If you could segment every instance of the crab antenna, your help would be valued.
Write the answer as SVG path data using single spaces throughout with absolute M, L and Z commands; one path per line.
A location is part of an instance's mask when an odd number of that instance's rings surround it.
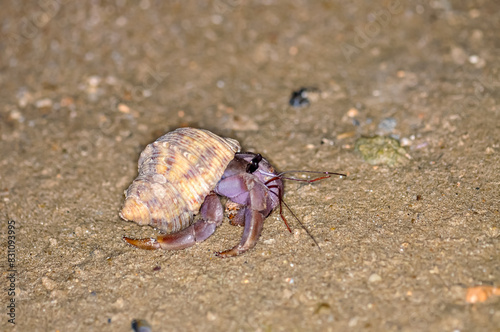
M 265 182 L 265 185 L 269 188 L 278 188 L 278 194 L 271 190 L 269 191 L 278 197 L 280 205 L 280 215 L 286 226 L 291 233 L 291 230 L 289 226 L 287 221 L 282 212 L 282 203 L 284 205 L 300 225 L 304 229 L 308 235 L 315 243 L 319 250 L 321 250 L 319 244 L 311 233 L 305 225 L 299 219 L 288 205 L 283 199 L 281 189 L 278 185 L 267 185 L 270 183 L 279 179 L 284 179 L 310 183 L 331 177 L 331 175 L 337 175 L 347 177 L 347 175 L 341 173 L 325 171 L 291 170 L 278 173 L 270 179 Z M 284 177 L 283 175 L 289 173 L 303 173 L 320 174 L 324 174 L 324 176 L 312 179 L 300 179 L 292 177 Z M 268 175 L 273 175 L 268 173 L 264 173 Z M 252 164 L 254 161 L 252 159 Z M 258 165 L 258 160 L 256 164 Z
M 312 183 L 323 179 L 330 178 L 330 175 L 326 175 L 328 176 L 324 176 L 312 179 L 301 179 L 290 177 L 279 177 L 282 179 L 291 180 L 295 181 L 302 182 Z
M 288 171 L 284 171 L 277 174 L 277 176 L 281 176 L 280 177 L 285 174 L 292 173 L 308 173 L 317 174 L 334 175 L 338 175 L 340 176 L 347 177 L 347 175 L 342 173 L 325 171 L 318 171 L 300 170 L 290 170 Z
M 278 174 L 265 182 L 266 185 L 278 179 L 283 179 L 296 181 L 301 182 L 313 183 L 314 182 L 331 177 L 331 175 L 338 175 L 347 177 L 347 175 L 339 173 L 323 172 L 318 172 L 310 171 L 312 172 L 306 171 L 291 171 L 294 172 L 303 172 L 319 174 L 327 174 L 324 176 L 312 179 L 300 179 L 292 177 L 287 177 L 281 176 L 285 173 L 290 173 L 288 172 L 283 172 Z
M 283 199 L 282 201 L 285 206 L 289 211 L 292 215 L 311 238 L 314 242 L 315 243 L 319 250 L 321 250 L 321 248 L 319 245 L 319 244 L 314 237 L 310 232 L 308 229 L 300 220 L 291 209 Z
M 318 243 L 314 237 L 307 228 L 300 220 L 291 209 L 288 205 L 282 198 L 282 197 L 271 190 L 270 192 L 271 192 L 276 195 L 279 199 L 280 203 L 280 214 L 286 225 L 289 231 L 291 232 L 291 231 L 286 220 L 283 215 L 281 211 L 281 204 L 283 204 L 297 221 L 300 225 L 306 232 L 308 235 L 313 241 L 315 243 L 319 250 L 321 250 L 321 248 Z M 274 187 L 278 187 L 276 186 L 269 186 L 269 188 Z M 278 189 L 281 194 L 281 191 L 279 187 Z

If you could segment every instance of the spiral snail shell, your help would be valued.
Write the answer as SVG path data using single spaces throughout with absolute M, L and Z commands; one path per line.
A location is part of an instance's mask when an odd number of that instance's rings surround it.
M 174 233 L 186 228 L 193 223 L 193 216 L 198 214 L 201 206 L 205 199 L 215 187 L 228 165 L 240 148 L 239 143 L 233 139 L 220 137 L 206 130 L 190 128 L 179 128 L 162 136 L 147 146 L 140 156 L 138 164 L 138 176 L 125 192 L 125 201 L 120 213 L 120 217 L 126 220 L 135 222 L 141 225 L 150 225 L 167 234 Z

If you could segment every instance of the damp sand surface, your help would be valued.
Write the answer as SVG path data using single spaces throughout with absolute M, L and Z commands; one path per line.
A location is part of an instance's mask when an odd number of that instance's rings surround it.
M 467 292 L 474 287 L 500 286 L 500 75 L 497 32 L 500 6 L 494 2 L 412 2 L 271 1 L 143 2 L 5 2 L 1 10 L 0 69 L 0 212 L 2 289 L 0 331 L 130 331 L 133 319 L 155 331 L 496 331 L 500 325 L 500 297 L 493 293 L 467 301 Z M 218 259 L 213 253 L 233 247 L 240 240 L 242 229 L 225 222 L 210 239 L 189 249 L 174 252 L 137 250 L 123 243 L 122 236 L 149 237 L 159 234 L 152 228 L 121 220 L 118 215 L 125 190 L 136 176 L 139 153 L 149 143 L 166 132 L 182 126 L 204 128 L 239 141 L 245 150 L 262 153 L 278 170 L 309 170 L 345 172 L 348 178 L 334 177 L 310 184 L 286 180 L 284 199 L 318 243 L 320 250 L 287 210 L 283 211 L 293 230 L 289 233 L 276 211 L 267 218 L 259 243 L 253 250 L 232 259 Z M 359 138 L 389 137 L 398 141 L 405 163 L 366 162 L 354 147 Z M 15 296 L 9 295 L 7 247 L 8 220 L 15 220 Z M 311 92 L 293 108 L 289 103 L 292 92 L 304 87 Z M 15 298 L 15 325 L 9 323 L 5 307 Z

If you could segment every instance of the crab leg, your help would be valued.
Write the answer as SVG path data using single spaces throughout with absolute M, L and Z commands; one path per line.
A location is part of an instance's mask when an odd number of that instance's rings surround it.
M 222 252 L 216 253 L 216 255 L 223 258 L 227 257 L 236 256 L 248 250 L 253 248 L 256 244 L 261 233 L 263 227 L 263 223 L 265 218 L 263 214 L 260 212 L 247 207 L 245 213 L 245 224 L 243 233 L 242 238 L 239 244 L 231 249 Z
M 179 232 L 171 234 L 160 235 L 156 238 L 132 239 L 124 236 L 123 240 L 132 245 L 141 249 L 152 250 L 158 249 L 171 250 L 178 250 L 190 247 L 197 243 L 205 240 L 214 233 L 216 227 L 222 223 L 223 217 L 223 208 L 217 195 L 212 193 L 206 197 L 201 209 L 201 219 L 187 228 Z

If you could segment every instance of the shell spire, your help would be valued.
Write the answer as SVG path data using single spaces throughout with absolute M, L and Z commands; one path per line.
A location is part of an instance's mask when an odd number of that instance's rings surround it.
M 121 211 L 119 214 L 122 219 L 129 221 L 134 221 L 141 225 L 146 225 L 150 223 L 151 217 L 150 213 L 148 209 L 141 201 L 134 197 L 128 197 L 125 201 Z

